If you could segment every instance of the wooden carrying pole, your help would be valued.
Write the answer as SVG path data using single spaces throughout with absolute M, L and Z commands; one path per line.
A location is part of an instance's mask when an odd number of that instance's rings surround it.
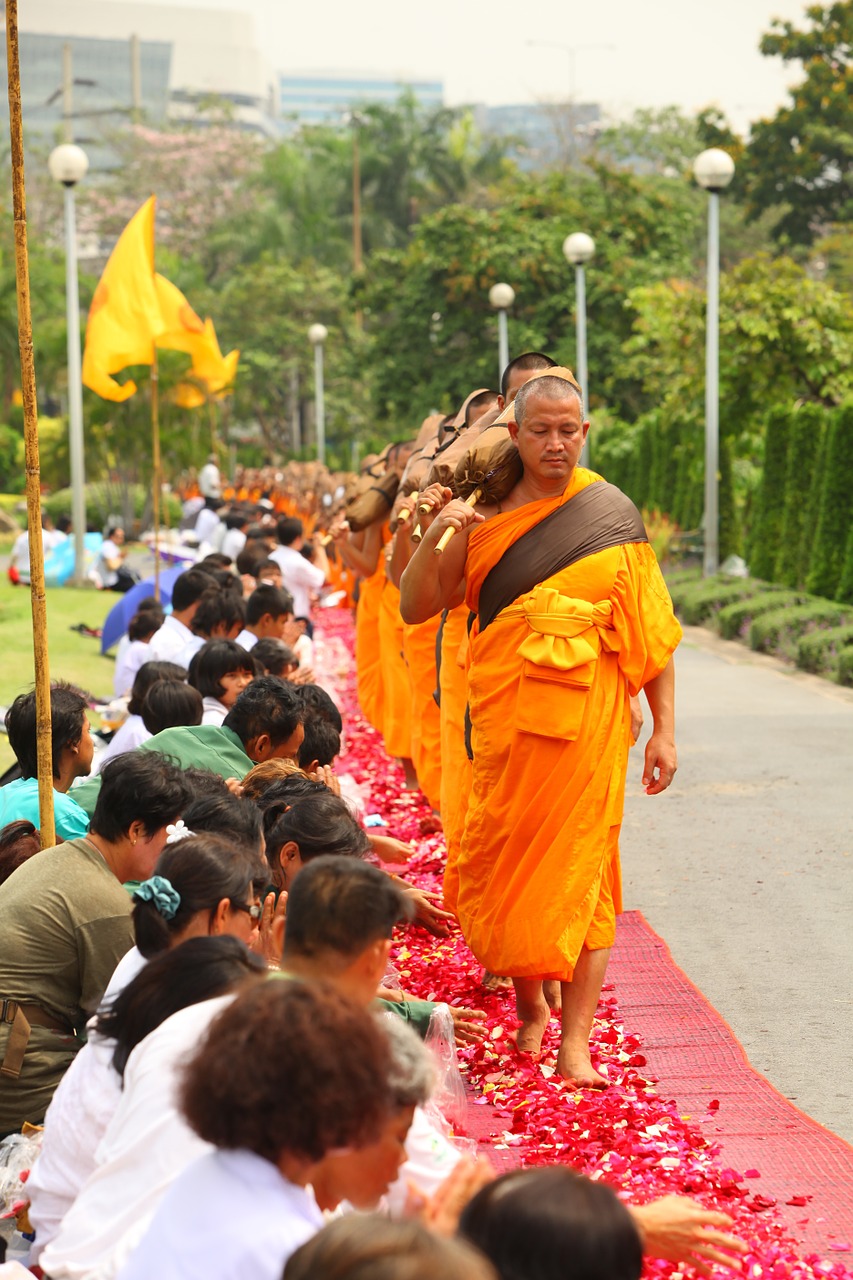
M 41 847 L 46 848 L 56 844 L 53 799 L 52 742 L 46 600 L 41 515 L 37 400 L 33 348 L 28 259 L 24 158 L 18 37 L 18 0 L 6 0 L 6 29 L 10 130 L 19 344 L 24 422 L 26 489 L 33 630 L 36 708 L 37 757 Z

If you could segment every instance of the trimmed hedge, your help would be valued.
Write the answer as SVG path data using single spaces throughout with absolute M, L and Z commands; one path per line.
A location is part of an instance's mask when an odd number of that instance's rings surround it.
M 853 625 L 848 624 L 824 629 L 815 630 L 803 636 L 797 644 L 797 665 L 804 670 L 817 674 L 828 675 L 838 678 L 839 659 L 842 651 L 853 646 Z
M 853 646 L 847 646 L 841 650 L 838 656 L 838 664 L 836 674 L 836 678 L 839 684 L 847 686 L 853 686 Z
M 801 605 L 807 602 L 808 597 L 803 594 L 778 590 L 774 587 L 770 589 L 762 586 L 762 590 L 757 594 L 725 606 L 716 614 L 715 625 L 722 637 L 728 639 L 745 639 L 753 619 L 765 613 L 785 607 Z
M 87 523 L 101 530 L 110 516 L 126 517 L 123 507 L 123 492 L 119 487 L 100 482 L 85 485 Z M 151 493 L 149 488 L 140 484 L 128 486 L 127 492 L 133 519 L 139 521 L 146 517 L 150 519 Z M 43 508 L 54 519 L 63 514 L 71 514 L 72 492 L 70 488 L 57 491 L 42 501 Z M 163 493 L 161 505 L 161 519 L 165 524 L 167 512 L 169 523 L 174 527 L 179 523 L 182 513 L 181 501 L 173 495 Z M 131 537 L 131 529 L 126 529 L 127 534 Z
M 819 628 L 835 627 L 844 624 L 850 616 L 850 610 L 829 601 L 812 599 L 808 604 L 778 609 L 761 615 L 752 622 L 748 635 L 749 646 L 755 651 L 773 653 L 797 661 L 797 643 L 803 635 Z
M 683 621 L 689 625 L 700 625 L 710 620 L 726 605 L 755 596 L 758 591 L 774 591 L 772 584 L 760 583 L 753 579 L 733 579 L 726 576 L 718 575 L 714 577 L 674 584 L 671 589 L 673 602 Z

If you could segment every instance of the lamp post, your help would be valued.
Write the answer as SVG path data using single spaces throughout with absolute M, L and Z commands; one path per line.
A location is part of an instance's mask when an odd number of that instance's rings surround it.
M 588 418 L 589 408 L 589 396 L 587 350 L 585 281 L 585 264 L 591 260 L 595 251 L 595 243 L 592 237 L 582 232 L 577 232 L 568 236 L 563 243 L 563 252 L 568 261 L 575 267 L 576 299 L 576 337 L 578 381 L 581 387 L 584 405 L 584 413 Z M 584 444 L 580 460 L 581 466 L 589 466 L 589 447 L 587 439 Z
M 309 340 L 314 348 L 315 396 L 316 444 L 317 459 L 321 464 L 325 464 L 325 421 L 324 398 L 324 344 L 328 335 L 328 329 L 319 322 L 311 325 L 308 331 Z
M 515 300 L 515 291 L 509 284 L 501 282 L 492 286 L 489 293 L 489 299 L 491 306 L 498 311 L 498 328 L 499 362 L 498 387 L 505 369 L 509 362 L 508 329 L 507 312 Z
M 85 578 L 85 549 L 86 515 L 79 300 L 76 242 L 75 186 L 86 174 L 89 162 L 86 153 L 78 146 L 68 143 L 56 147 L 49 156 L 48 165 L 51 177 L 64 186 L 66 269 L 67 346 L 69 418 L 69 445 L 72 497 L 72 518 L 75 552 L 74 585 L 82 585 Z
M 696 180 L 709 194 L 707 270 L 705 427 L 705 489 L 703 575 L 710 576 L 717 572 L 719 564 L 719 327 L 719 194 L 730 184 L 736 168 L 731 157 L 722 149 L 712 148 L 702 152 L 694 162 L 693 170 Z

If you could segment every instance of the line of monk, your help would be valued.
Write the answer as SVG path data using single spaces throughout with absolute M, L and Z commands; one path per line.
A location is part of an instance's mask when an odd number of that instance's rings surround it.
M 343 559 L 361 578 L 357 618 L 357 662 L 361 709 L 440 814 L 448 850 L 444 895 L 489 982 L 511 980 L 515 990 L 519 1051 L 538 1054 L 552 1010 L 562 1010 L 557 1072 L 578 1087 L 604 1087 L 606 1080 L 591 1062 L 589 1038 L 622 903 L 619 844 L 628 756 L 642 723 L 638 694 L 643 690 L 654 722 L 644 755 L 643 786 L 651 797 L 666 791 L 676 773 L 673 654 L 682 634 L 640 515 L 629 498 L 579 462 L 589 428 L 580 388 L 570 371 L 536 351 L 515 358 L 503 373 L 501 392 L 473 392 L 454 418 L 426 421 L 413 449 L 398 450 L 394 462 L 401 479 L 392 507 L 358 535 L 341 522 L 332 532 Z M 483 430 L 496 427 L 500 448 L 516 465 L 504 493 L 485 471 L 477 491 L 466 502 L 450 476 L 451 459 L 469 453 Z

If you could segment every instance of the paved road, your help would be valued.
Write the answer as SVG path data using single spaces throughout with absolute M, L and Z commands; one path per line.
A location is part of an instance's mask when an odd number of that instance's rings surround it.
M 853 692 L 796 672 L 697 628 L 689 628 L 677 655 L 679 772 L 673 788 L 661 797 L 645 797 L 640 784 L 641 753 L 635 748 L 628 783 L 622 845 L 626 908 L 639 909 L 667 942 L 676 961 L 734 1029 L 754 1065 L 803 1110 L 847 1140 L 853 1139 Z

